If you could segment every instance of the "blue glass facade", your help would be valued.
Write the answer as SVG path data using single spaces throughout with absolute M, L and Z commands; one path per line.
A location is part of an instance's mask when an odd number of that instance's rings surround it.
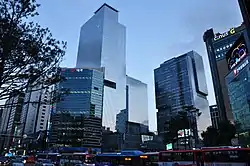
M 52 135 L 51 142 L 60 146 L 86 147 L 101 147 L 102 129 L 102 122 L 103 100 L 104 75 L 101 70 L 76 68 L 63 68 L 61 74 L 66 80 L 62 82 L 57 86 L 60 92 L 68 91 L 67 94 L 63 95 L 61 100 L 57 103 L 53 109 L 52 116 Z
M 236 66 L 236 68 L 227 75 L 225 79 L 227 83 L 231 107 L 235 122 L 240 124 L 241 130 L 244 131 L 249 131 L 250 129 L 250 90 L 249 92 L 250 84 L 250 70 L 249 61 L 250 61 L 249 57 L 246 57 L 246 59 Z
M 207 88 L 204 69 L 202 58 L 200 55 L 193 51 L 192 51 L 180 56 L 169 60 L 160 65 L 160 67 L 154 70 L 155 84 L 156 106 L 158 110 L 157 117 L 157 123 L 158 133 L 163 133 L 165 129 L 163 126 L 165 122 L 169 120 L 171 116 L 180 111 L 183 111 L 183 106 L 193 106 L 197 109 L 199 109 L 202 114 L 198 121 L 198 130 L 205 130 L 208 125 L 211 124 L 209 112 L 208 107 L 208 102 L 206 97 L 208 92 L 207 93 Z
M 116 118 L 116 114 L 121 110 L 126 109 L 126 58 L 125 54 L 126 44 L 126 29 L 123 25 L 118 22 L 118 11 L 106 4 L 105 4 L 95 12 L 95 13 L 81 28 L 76 67 L 93 68 L 97 68 L 104 67 L 105 69 L 104 93 L 103 108 L 103 126 L 108 127 L 112 130 L 115 130 Z

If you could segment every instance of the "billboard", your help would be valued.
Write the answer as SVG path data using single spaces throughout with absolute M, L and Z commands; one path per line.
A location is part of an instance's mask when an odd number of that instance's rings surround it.
M 229 70 L 231 70 L 236 66 L 247 56 L 248 52 L 245 40 L 243 35 L 242 34 L 239 38 L 233 45 L 227 53 L 226 56 L 226 58 Z

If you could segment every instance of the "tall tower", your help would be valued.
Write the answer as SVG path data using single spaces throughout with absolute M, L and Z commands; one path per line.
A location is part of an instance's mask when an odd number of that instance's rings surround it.
M 103 126 L 108 127 L 112 130 L 115 130 L 116 115 L 119 111 L 126 108 L 126 58 L 125 54 L 126 44 L 126 27 L 118 22 L 118 11 L 107 4 L 103 4 L 95 13 L 81 28 L 77 59 L 76 67 L 81 68 L 98 68 L 103 67 L 105 70 L 104 90 L 103 113 Z
M 168 60 L 163 63 L 159 67 L 154 70 L 155 85 L 156 105 L 157 110 L 158 108 L 157 117 L 157 130 L 160 135 L 166 132 L 166 122 L 170 121 L 171 117 L 176 115 L 177 112 L 183 111 L 188 107 L 193 109 L 188 110 L 189 115 L 187 116 L 193 117 L 197 115 L 192 114 L 198 110 L 202 113 L 198 119 L 198 131 L 204 131 L 211 123 L 208 103 L 207 96 L 208 92 L 207 87 L 203 62 L 202 58 L 199 54 L 194 51 L 191 51 L 187 53 L 172 59 Z
M 241 36 L 241 34 L 245 32 L 245 27 L 246 26 L 242 25 L 236 28 L 232 28 L 228 31 L 223 33 L 214 33 L 213 29 L 210 29 L 205 32 L 203 38 L 206 45 L 211 71 L 212 78 L 214 87 L 215 97 L 218 108 L 219 113 L 219 117 L 222 121 L 227 119 L 231 121 L 233 121 L 233 117 L 232 112 L 230 108 L 230 104 L 228 95 L 228 91 L 225 80 L 225 77 L 229 72 L 227 61 L 225 56 L 228 51 L 232 46 L 237 39 Z

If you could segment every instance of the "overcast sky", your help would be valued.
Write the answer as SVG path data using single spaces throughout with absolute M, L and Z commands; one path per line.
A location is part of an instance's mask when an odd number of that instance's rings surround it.
M 52 32 L 54 37 L 68 42 L 68 47 L 63 66 L 71 67 L 75 66 L 79 37 L 81 25 L 85 23 L 102 4 L 106 3 L 119 10 L 119 21 L 127 27 L 127 74 L 148 84 L 149 108 L 149 118 L 150 129 L 156 131 L 156 114 L 154 94 L 154 90 L 153 69 L 157 68 L 161 63 L 171 58 L 192 50 L 196 51 L 203 56 L 209 93 L 208 99 L 210 105 L 215 103 L 213 88 L 206 50 L 202 37 L 205 30 L 210 28 L 214 28 L 216 32 L 222 32 L 226 31 L 230 28 L 240 25 L 242 21 L 238 5 L 237 0 L 156 0 L 152 1 L 148 0 L 38 0 L 41 5 L 39 11 L 40 15 L 35 19 L 43 26 L 49 27 Z

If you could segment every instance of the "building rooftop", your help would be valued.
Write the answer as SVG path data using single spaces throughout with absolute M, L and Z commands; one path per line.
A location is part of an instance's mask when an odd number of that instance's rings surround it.
M 116 12 L 120 12 L 119 11 L 109 5 L 105 3 L 101 6 L 101 7 L 94 12 L 95 14 L 104 7 L 106 6 L 107 7 Z

